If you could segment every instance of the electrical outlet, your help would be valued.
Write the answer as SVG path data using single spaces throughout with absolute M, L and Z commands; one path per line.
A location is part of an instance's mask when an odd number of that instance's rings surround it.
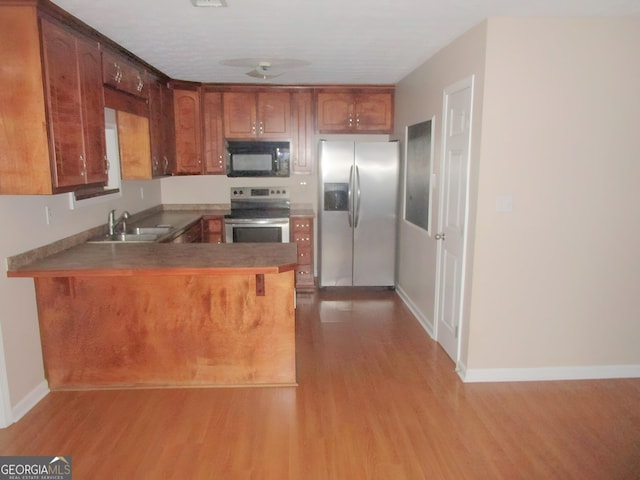
M 45 215 L 46 223 L 47 225 L 51 225 L 52 221 L 52 212 L 50 207 L 49 206 L 45 206 Z

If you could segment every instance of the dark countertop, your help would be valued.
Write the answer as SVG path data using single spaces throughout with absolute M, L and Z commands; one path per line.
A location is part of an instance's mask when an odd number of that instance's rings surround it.
M 171 232 L 158 238 L 156 242 L 144 243 L 84 243 L 91 239 L 106 234 L 106 224 L 59 241 L 9 258 L 7 276 L 16 277 L 94 275 L 130 275 L 227 274 L 236 272 L 255 273 L 269 273 L 293 270 L 297 262 L 295 244 L 229 244 L 183 243 L 177 244 L 165 243 L 178 236 L 203 217 L 210 216 L 223 216 L 230 212 L 227 205 L 163 205 L 132 215 L 128 222 L 129 227 L 142 227 L 169 225 L 173 227 Z M 291 216 L 315 216 L 313 210 L 305 206 L 291 208 Z
M 8 277 L 63 277 L 88 276 L 202 275 L 258 274 L 287 272 L 294 270 L 297 262 L 297 249 L 295 244 L 287 243 L 229 244 L 189 243 L 176 244 L 168 243 L 94 244 L 84 243 L 8 272 Z

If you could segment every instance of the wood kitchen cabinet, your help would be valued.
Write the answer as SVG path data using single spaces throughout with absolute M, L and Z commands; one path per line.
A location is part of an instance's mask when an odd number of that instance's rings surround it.
M 290 220 L 291 224 L 290 237 L 290 241 L 297 244 L 297 262 L 295 278 L 295 284 L 298 291 L 312 290 L 315 288 L 314 275 L 314 216 L 298 216 L 292 215 Z
M 203 151 L 204 149 L 204 173 L 209 174 L 226 174 L 225 149 L 225 144 L 223 127 L 222 108 L 222 92 L 208 91 L 205 90 L 203 94 L 203 108 L 204 140 Z
M 223 99 L 224 136 L 228 139 L 288 139 L 291 135 L 291 95 L 289 91 L 224 91 Z
M 224 223 L 224 217 L 220 216 L 207 216 L 202 217 L 202 241 L 205 243 L 215 243 L 219 244 L 225 242 Z
M 175 174 L 198 174 L 202 173 L 202 162 L 203 154 L 200 88 L 191 89 L 173 88 L 174 107 L 176 160 Z
M 52 152 L 55 163 L 54 176 L 54 190 L 62 189 L 71 190 L 75 187 L 90 184 L 105 185 L 108 179 L 107 172 L 105 137 L 104 102 L 101 81 L 101 57 L 98 43 L 81 37 L 59 25 L 42 19 L 42 41 L 44 53 L 45 81 L 49 111 L 48 120 L 52 146 Z
M 150 177 L 155 178 L 169 175 L 175 167 L 174 107 L 173 102 L 173 91 L 167 87 L 166 82 L 158 78 L 151 78 L 149 82 L 149 119 L 151 151 Z
M 311 89 L 292 92 L 292 120 L 291 153 L 291 172 L 294 174 L 309 174 L 313 173 L 314 165 L 314 156 L 313 136 L 314 130 L 313 123 L 314 119 L 313 112 L 313 99 Z
M 136 65 L 124 56 L 109 50 L 104 50 L 102 58 L 102 72 L 104 84 L 122 91 L 126 93 L 144 98 L 148 98 L 149 94 L 148 75 L 146 70 L 143 66 Z
M 316 94 L 317 130 L 321 133 L 352 133 L 356 132 L 369 133 L 392 133 L 393 127 L 393 89 L 363 89 L 340 89 L 318 90 Z

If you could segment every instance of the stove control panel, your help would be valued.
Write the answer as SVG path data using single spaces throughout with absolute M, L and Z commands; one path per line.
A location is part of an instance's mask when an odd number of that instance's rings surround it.
M 231 187 L 230 192 L 230 199 L 288 199 L 289 197 L 288 189 L 284 187 Z

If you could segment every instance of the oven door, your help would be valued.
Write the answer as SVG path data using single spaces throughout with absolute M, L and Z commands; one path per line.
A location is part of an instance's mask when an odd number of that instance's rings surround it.
M 225 218 L 225 239 L 226 243 L 289 243 L 289 218 L 250 219 Z

